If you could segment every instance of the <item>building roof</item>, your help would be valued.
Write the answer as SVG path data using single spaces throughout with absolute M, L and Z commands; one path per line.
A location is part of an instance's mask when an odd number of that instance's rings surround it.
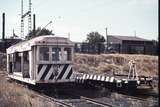
M 21 39 L 13 38 L 5 38 L 5 40 L 0 39 L 0 42 L 4 42 L 2 41 L 8 42 L 17 41 L 21 41 Z
M 133 41 L 151 41 L 143 38 L 132 36 L 126 36 L 112 35 L 108 35 L 108 36 L 116 38 L 120 40 L 124 40 Z

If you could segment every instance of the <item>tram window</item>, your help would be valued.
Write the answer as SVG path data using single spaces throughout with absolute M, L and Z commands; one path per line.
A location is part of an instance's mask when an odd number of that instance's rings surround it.
M 52 61 L 57 61 L 61 60 L 61 49 L 59 48 L 52 48 Z
M 27 51 L 23 53 L 24 61 L 27 61 L 28 63 L 29 59 L 29 55 Z
M 12 68 L 13 64 L 12 55 L 10 54 L 8 54 L 8 61 L 9 69 L 9 73 L 10 73 L 14 72 L 12 71 L 13 69 Z
M 12 54 L 8 54 L 8 58 L 9 60 L 7 61 L 12 62 Z
M 15 68 L 14 72 L 21 72 L 21 53 L 16 53 L 18 52 L 14 53 L 14 68 Z
M 65 56 L 64 54 L 65 57 L 65 60 L 71 61 L 71 48 L 65 48 L 64 51 Z
M 40 60 L 43 61 L 49 61 L 49 48 L 47 47 L 40 47 L 39 56 L 40 54 Z
M 30 52 L 27 51 L 23 52 L 23 62 L 24 60 L 23 65 L 23 75 L 25 78 L 29 78 L 29 53 Z

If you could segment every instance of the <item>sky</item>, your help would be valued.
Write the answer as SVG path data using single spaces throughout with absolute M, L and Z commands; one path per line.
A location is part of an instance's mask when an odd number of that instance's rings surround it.
M 159 35 L 158 28 L 158 0 L 32 0 L 32 14 L 36 14 L 36 27 L 41 27 L 42 29 L 45 25 L 47 29 L 52 30 L 55 35 L 66 37 L 70 34 L 70 38 L 72 41 L 81 42 L 86 40 L 86 35 L 91 32 L 98 32 L 106 38 L 106 33 L 105 28 L 107 27 L 109 36 L 110 35 L 135 36 L 135 31 L 137 37 L 139 37 L 147 39 L 152 40 L 152 39 L 157 40 Z M 21 4 L 21 0 L 0 0 L 0 12 L 1 16 L 0 19 L 0 23 L 2 23 L 2 13 L 5 12 L 6 16 L 6 36 L 9 37 L 13 35 L 13 29 L 16 34 L 20 36 L 20 24 Z M 28 27 L 28 19 L 26 16 L 25 21 L 25 35 L 27 35 Z M 24 0 L 24 12 L 28 11 L 28 0 Z M 2 25 L 0 25 L 0 39 L 2 34 Z M 46 26 L 51 20 L 53 22 L 47 26 Z

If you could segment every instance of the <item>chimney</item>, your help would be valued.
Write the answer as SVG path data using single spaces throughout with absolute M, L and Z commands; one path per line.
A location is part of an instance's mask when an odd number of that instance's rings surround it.
M 33 16 L 33 30 L 35 36 L 36 24 L 36 17 L 34 13 Z
M 2 16 L 2 41 L 6 40 L 5 39 L 5 13 L 3 13 Z

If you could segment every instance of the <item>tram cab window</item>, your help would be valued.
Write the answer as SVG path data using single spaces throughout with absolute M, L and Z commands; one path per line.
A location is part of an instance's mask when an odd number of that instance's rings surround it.
M 47 47 L 40 47 L 39 50 L 40 61 L 49 61 L 49 48 Z
M 61 49 L 59 48 L 52 48 L 52 61 L 60 61 L 61 59 Z
M 71 61 L 72 57 L 71 59 L 71 48 L 64 48 L 64 56 L 65 60 L 70 61 Z

